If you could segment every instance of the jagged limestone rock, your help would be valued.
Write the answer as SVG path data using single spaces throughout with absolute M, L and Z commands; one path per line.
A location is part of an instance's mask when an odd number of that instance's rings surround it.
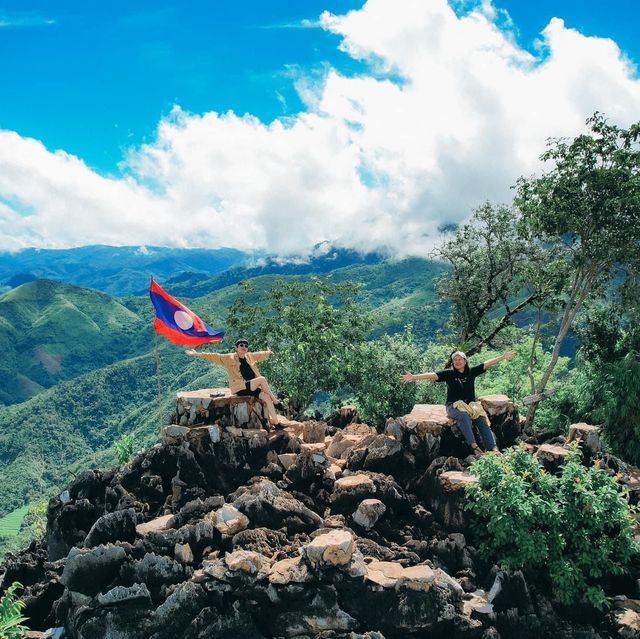
M 271 563 L 270 559 L 259 553 L 251 551 L 241 550 L 225 554 L 224 561 L 229 570 L 234 571 L 241 571 L 251 575 L 255 575 L 259 573 L 268 573 Z
M 210 515 L 216 529 L 222 534 L 231 536 L 247 528 L 249 524 L 249 518 L 231 504 L 226 504 Z
M 177 425 L 189 427 L 220 423 L 223 427 L 262 428 L 266 422 L 266 412 L 261 401 L 251 396 L 239 396 L 232 394 L 227 387 L 178 392 L 176 406 L 172 422 Z
M 353 521 L 366 530 L 369 530 L 373 528 L 378 520 L 386 511 L 386 506 L 378 499 L 364 499 L 359 505 L 357 509 L 353 514 Z
M 103 586 L 111 582 L 118 573 L 126 558 L 126 553 L 123 547 L 109 544 L 89 549 L 74 548 L 69 552 L 60 581 L 67 589 L 90 595 L 96 595 Z
M 300 556 L 298 557 L 284 559 L 276 562 L 271 566 L 269 574 L 269 582 L 275 585 L 283 585 L 291 583 L 308 583 L 314 580 L 313 574 L 310 571 L 307 563 Z
M 346 565 L 351 561 L 355 548 L 354 540 L 352 534 L 346 530 L 332 530 L 329 532 L 318 536 L 309 543 L 302 547 L 300 552 L 305 559 L 314 567 L 318 567 L 325 564 L 336 566 Z

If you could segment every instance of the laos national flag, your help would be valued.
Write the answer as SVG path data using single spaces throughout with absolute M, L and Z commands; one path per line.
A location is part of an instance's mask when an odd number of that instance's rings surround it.
M 155 309 L 156 317 L 154 321 L 154 329 L 175 344 L 189 346 L 196 346 L 207 343 L 221 342 L 224 336 L 224 332 L 217 332 L 199 318 L 196 314 L 167 293 L 152 279 L 150 285 L 150 297 Z

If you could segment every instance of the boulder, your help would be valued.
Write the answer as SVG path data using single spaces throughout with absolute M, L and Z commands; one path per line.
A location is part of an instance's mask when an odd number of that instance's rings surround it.
M 312 421 L 307 421 L 303 423 L 303 428 L 302 437 L 305 443 L 320 443 L 324 444 L 326 433 L 326 425 L 324 422 Z
M 500 612 L 515 608 L 521 614 L 525 615 L 534 613 L 534 608 L 526 581 L 521 571 L 516 571 L 512 574 L 500 571 L 496 576 L 493 584 L 488 594 L 488 602 L 492 604 L 495 611 Z
M 271 563 L 270 559 L 259 553 L 245 550 L 238 550 L 226 554 L 224 558 L 225 563 L 228 569 L 232 571 L 241 571 L 251 575 L 264 574 L 268 573 Z
M 549 472 L 553 474 L 557 473 L 560 468 L 564 463 L 570 451 L 566 448 L 562 446 L 550 444 L 542 444 L 537 450 L 535 456 L 543 467 Z
M 109 545 L 88 549 L 74 548 L 69 552 L 60 581 L 67 589 L 91 596 L 95 595 L 105 586 L 112 582 L 119 572 L 126 558 L 125 551 L 121 546 Z
M 271 566 L 269 574 L 269 583 L 276 585 L 284 585 L 292 583 L 308 583 L 314 580 L 313 574 L 309 569 L 308 564 L 303 560 L 301 556 L 284 559 L 276 562 Z
M 153 639 L 163 639 L 169 637 L 180 637 L 185 636 L 192 621 L 196 619 L 207 604 L 207 594 L 201 585 L 191 581 L 187 581 L 178 585 L 165 600 L 152 614 L 150 620 L 150 626 L 154 633 L 147 635 Z M 201 624 L 195 622 L 196 627 Z
M 118 541 L 134 541 L 136 536 L 136 514 L 134 508 L 108 513 L 99 518 L 93 525 L 86 538 L 84 544 L 85 548 L 91 548 L 102 544 L 111 543 Z
M 176 410 L 172 418 L 172 424 L 191 427 L 218 423 L 224 427 L 237 427 L 262 428 L 266 421 L 266 416 L 262 402 L 251 396 L 238 396 L 231 393 L 229 389 L 224 387 L 178 392 L 176 403 Z
M 330 499 L 332 506 L 340 508 L 348 508 L 354 506 L 364 498 L 373 497 L 376 491 L 376 487 L 372 478 L 365 474 L 358 473 L 341 477 L 335 481 L 333 493 L 331 495 Z
M 327 456 L 336 459 L 346 459 L 350 451 L 360 442 L 366 437 L 377 434 L 377 431 L 372 427 L 365 424 L 350 424 L 343 429 L 338 431 L 331 440 L 326 449 Z
M 180 563 L 184 565 L 193 564 L 194 560 L 194 556 L 190 546 L 188 543 L 181 544 L 177 543 L 174 548 L 174 556 L 176 560 Z
M 397 470 L 403 459 L 403 449 L 402 444 L 395 439 L 383 434 L 363 438 L 355 447 L 351 449 L 347 458 L 347 467 L 353 471 L 361 469 L 393 474 Z
M 271 557 L 277 553 L 288 544 L 287 536 L 281 531 L 277 530 L 271 530 L 264 527 L 244 530 L 234 535 L 232 542 L 233 550 L 243 549 L 258 552 L 266 556 Z
M 321 517 L 267 479 L 263 478 L 254 484 L 237 492 L 241 492 L 233 502 L 234 507 L 246 515 L 254 525 L 277 529 L 284 526 L 291 532 L 300 532 L 312 530 L 320 526 L 322 522 Z
M 478 399 L 490 420 L 491 417 L 504 414 L 506 412 L 512 412 L 515 410 L 515 406 L 508 396 L 500 394 L 496 394 L 492 395 L 487 395 L 479 397 Z
M 191 569 L 166 556 L 153 553 L 146 553 L 142 559 L 131 561 L 123 565 L 120 571 L 120 577 L 126 583 L 144 583 L 152 592 L 156 592 L 165 586 L 183 581 L 191 575 Z
M 231 536 L 247 528 L 249 524 L 249 518 L 231 504 L 226 504 L 210 515 L 215 527 L 221 534 Z
M 442 405 L 416 404 L 410 413 L 404 416 L 407 429 L 416 433 L 418 437 L 424 438 L 427 433 L 438 436 L 442 433 L 443 430 L 452 426 L 454 421 L 446 415 L 446 407 Z
M 323 565 L 337 566 L 341 566 L 349 564 L 354 553 L 355 547 L 355 542 L 353 536 L 349 531 L 336 529 L 324 534 L 318 536 L 300 549 L 301 554 L 308 562 L 313 567 L 319 567 Z
M 616 600 L 610 615 L 611 622 L 616 631 L 618 636 L 624 639 L 640 639 L 640 600 L 628 599 Z
M 364 499 L 359 505 L 357 509 L 353 514 L 353 521 L 366 530 L 369 530 L 373 528 L 379 519 L 386 511 L 386 507 L 384 503 L 378 499 Z
M 329 466 L 329 462 L 323 450 L 320 451 L 308 450 L 304 444 L 302 449 L 286 472 L 285 477 L 287 481 L 294 485 L 303 484 L 309 484 L 315 479 L 323 475 Z
M 585 461 L 592 460 L 602 451 L 602 446 L 599 435 L 599 427 L 583 423 L 570 424 L 567 440 L 567 444 L 573 441 L 579 441 Z
M 269 626 L 269 636 L 290 638 L 295 637 L 349 637 L 348 632 L 355 630 L 359 627 L 358 621 L 340 607 L 335 587 L 331 585 L 319 585 L 312 589 L 302 590 L 295 599 L 289 602 L 287 606 L 279 608 L 274 615 L 266 620 Z
M 172 514 L 168 514 L 136 526 L 136 533 L 140 536 L 144 536 L 150 533 L 165 530 L 169 527 L 168 525 L 170 521 L 174 516 Z

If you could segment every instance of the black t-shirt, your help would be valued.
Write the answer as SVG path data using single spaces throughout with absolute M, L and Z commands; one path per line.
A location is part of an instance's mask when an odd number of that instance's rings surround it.
M 447 396 L 446 403 L 451 404 L 461 400 L 467 403 L 475 401 L 475 388 L 474 386 L 475 378 L 485 372 L 484 364 L 480 364 L 462 372 L 458 372 L 454 368 L 436 372 L 438 377 L 437 381 L 443 381 L 447 383 Z
M 239 358 L 240 364 L 240 372 L 244 380 L 247 381 L 254 379 L 256 376 L 253 370 L 245 358 Z

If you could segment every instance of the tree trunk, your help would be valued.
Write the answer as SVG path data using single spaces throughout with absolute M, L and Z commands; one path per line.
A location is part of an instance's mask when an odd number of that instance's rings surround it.
M 585 299 L 592 289 L 597 265 L 592 265 L 586 272 L 578 271 L 565 306 L 559 330 L 555 340 L 550 362 L 545 370 L 536 390 L 536 395 L 542 395 L 558 360 L 561 347 L 572 324 Z M 525 430 L 529 429 L 533 423 L 540 399 L 533 402 L 528 411 L 524 426 Z

